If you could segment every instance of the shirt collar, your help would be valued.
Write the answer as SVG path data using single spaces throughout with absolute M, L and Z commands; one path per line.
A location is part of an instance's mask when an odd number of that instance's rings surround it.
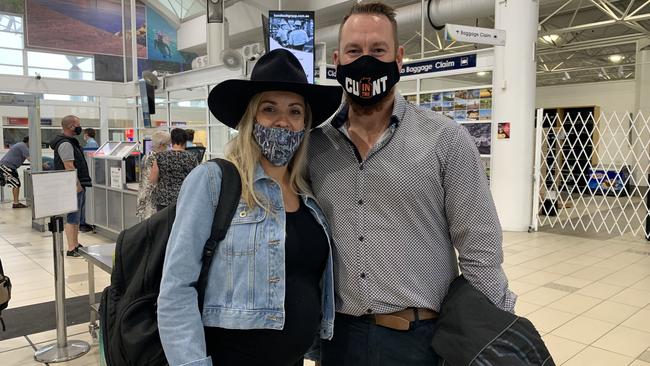
M 256 165 L 255 171 L 254 174 L 254 182 L 264 179 L 271 179 L 265 172 L 260 163 L 258 162 Z
M 399 125 L 404 117 L 406 110 L 406 101 L 402 95 L 397 91 L 395 91 L 393 110 L 391 116 L 391 125 Z M 337 129 L 340 129 L 344 124 L 347 119 L 349 107 L 347 103 L 344 102 L 341 106 L 339 110 L 331 121 L 332 126 Z

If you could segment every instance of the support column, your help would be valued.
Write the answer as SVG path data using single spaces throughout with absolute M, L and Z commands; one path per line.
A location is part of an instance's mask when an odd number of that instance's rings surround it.
M 637 157 L 636 161 L 629 161 L 628 163 L 632 171 L 632 176 L 636 185 L 645 187 L 649 187 L 648 177 L 650 173 L 650 159 L 648 155 L 650 152 L 647 147 L 650 140 L 650 40 L 645 39 L 637 41 L 636 63 L 636 70 L 635 74 L 636 84 L 636 92 L 635 109 L 633 113 L 633 118 L 635 130 L 632 130 L 630 143 L 633 145 L 633 155 Z
M 97 141 L 100 146 L 106 142 L 111 141 L 109 133 L 109 123 L 108 119 L 110 111 L 109 112 L 110 106 L 110 102 L 107 97 L 99 97 L 99 105 L 100 127 L 100 139 Z M 134 123 L 137 124 L 137 118 L 134 118 Z
M 224 23 L 206 23 L 207 35 L 207 45 L 208 65 L 217 65 L 222 64 L 221 55 L 222 51 L 228 47 L 227 45 L 228 29 L 227 21 L 224 19 Z
M 503 229 L 507 231 L 527 231 L 531 223 L 534 145 L 535 101 L 536 75 L 535 48 L 539 11 L 539 0 L 495 0 L 495 28 L 506 30 L 506 46 L 495 46 L 495 67 L 493 73 L 493 127 L 491 188 Z M 510 139 L 496 139 L 497 123 L 510 122 Z

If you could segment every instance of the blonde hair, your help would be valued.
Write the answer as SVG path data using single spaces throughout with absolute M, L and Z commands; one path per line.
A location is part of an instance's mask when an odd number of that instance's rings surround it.
M 268 211 L 270 210 L 269 202 L 265 202 L 255 193 L 254 184 L 255 170 L 262 156 L 261 151 L 253 136 L 253 131 L 257 110 L 261 101 L 261 92 L 252 97 L 243 116 L 237 126 L 239 131 L 238 135 L 229 142 L 227 146 L 226 159 L 232 162 L 237 168 L 241 176 L 242 190 L 242 199 L 250 207 L 258 206 Z M 306 179 L 307 153 L 311 124 L 311 110 L 309 104 L 305 100 L 305 133 L 304 138 L 288 165 L 288 169 L 290 177 L 290 187 L 295 194 L 311 194 L 311 189 Z
M 153 147 L 156 148 L 169 145 L 171 141 L 171 137 L 169 132 L 160 130 L 155 132 L 154 132 L 151 137 Z

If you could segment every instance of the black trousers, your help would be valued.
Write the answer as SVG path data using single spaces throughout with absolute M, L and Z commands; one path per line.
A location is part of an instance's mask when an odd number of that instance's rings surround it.
M 403 331 L 395 330 L 376 325 L 370 317 L 366 316 L 356 317 L 337 313 L 335 320 L 334 338 L 330 341 L 322 340 L 321 345 L 321 366 L 433 366 L 438 365 L 439 359 L 431 346 L 434 329 L 435 320 L 413 321 L 409 330 Z

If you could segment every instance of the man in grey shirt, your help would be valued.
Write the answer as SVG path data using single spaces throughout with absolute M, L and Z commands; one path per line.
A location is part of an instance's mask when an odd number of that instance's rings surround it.
M 85 188 L 92 186 L 89 170 L 79 141 L 75 136 L 81 135 L 82 129 L 80 125 L 80 119 L 76 116 L 71 115 L 63 117 L 61 124 L 62 128 L 62 133 L 56 136 L 49 144 L 54 151 L 54 166 L 55 170 L 76 170 L 77 176 L 76 188 L 77 190 L 77 211 L 68 214 L 66 218 L 65 232 L 67 240 L 68 249 L 66 255 L 72 257 L 79 257 L 78 248 L 83 246 L 78 242 L 78 237 L 81 213 L 85 198 Z
M 501 228 L 476 146 L 464 127 L 446 118 L 408 103 L 393 87 L 398 83 L 404 51 L 397 43 L 397 26 L 393 9 L 381 3 L 361 3 L 354 6 L 341 25 L 338 50 L 334 54 L 338 80 L 345 90 L 346 101 L 331 122 L 323 124 L 312 133 L 310 142 L 309 165 L 313 191 L 331 224 L 335 273 L 336 313 L 334 339 L 322 343 L 322 366 L 391 366 L 435 365 L 440 360 L 430 345 L 435 328 L 434 323 L 450 284 L 461 271 L 468 281 L 501 309 L 513 312 L 516 296 L 510 291 L 501 265 L 503 260 Z
M 21 184 L 17 170 L 25 161 L 29 159 L 29 138 L 27 135 L 23 140 L 23 141 L 13 145 L 0 161 L 0 179 L 2 179 L 5 185 L 11 186 L 12 190 L 13 200 L 12 208 L 24 208 L 29 207 L 19 201 L 19 196 Z

